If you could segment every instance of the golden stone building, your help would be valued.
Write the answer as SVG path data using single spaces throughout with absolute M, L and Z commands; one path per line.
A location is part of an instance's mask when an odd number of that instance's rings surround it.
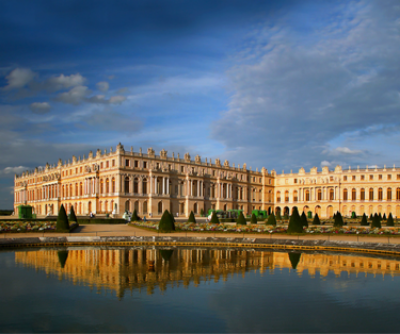
M 127 210 L 132 212 L 135 208 L 140 215 L 159 216 L 168 208 L 174 215 L 188 216 L 192 210 L 196 214 L 213 209 L 227 210 L 232 209 L 241 209 L 248 213 L 254 210 L 273 210 L 273 176 L 264 168 L 254 171 L 247 169 L 246 164 L 241 167 L 230 166 L 227 160 L 222 165 L 218 158 L 213 164 L 211 159 L 203 161 L 196 155 L 194 162 L 187 152 L 182 160 L 179 155 L 169 157 L 164 149 L 157 156 L 152 148 L 147 149 L 147 153 L 126 151 L 120 143 L 115 150 L 90 152 L 88 157 L 77 158 L 73 156 L 71 161 L 63 162 L 59 160 L 57 165 L 46 164 L 45 168 L 25 172 L 15 178 L 15 194 L 14 209 L 16 214 L 20 204 L 30 204 L 38 215 L 57 214 L 62 203 L 68 212 L 72 205 L 78 215 L 87 215 L 91 212 L 98 214 L 109 213 L 119 217 Z

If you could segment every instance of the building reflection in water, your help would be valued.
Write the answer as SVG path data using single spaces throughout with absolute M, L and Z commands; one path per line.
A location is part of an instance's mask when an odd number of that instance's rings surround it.
M 163 292 L 169 287 L 180 286 L 188 287 L 192 283 L 196 286 L 203 282 L 212 281 L 216 282 L 220 280 L 227 281 L 230 276 L 240 274 L 244 276 L 247 271 L 253 270 L 258 271 L 262 274 L 268 269 L 271 273 L 277 268 L 295 268 L 300 276 L 305 269 L 313 278 L 318 270 L 321 276 L 326 276 L 331 270 L 338 276 L 341 272 L 356 273 L 389 274 L 393 276 L 400 274 L 399 261 L 391 259 L 376 258 L 361 256 L 352 256 L 340 254 L 319 254 L 272 252 L 257 251 L 194 249 L 185 249 L 163 250 L 152 248 L 131 248 L 115 249 L 86 248 L 82 249 L 28 251 L 15 252 L 15 260 L 18 265 L 43 270 L 49 275 L 57 275 L 60 280 L 65 279 L 71 280 L 75 284 L 81 284 L 96 288 L 100 293 L 104 288 L 115 292 L 119 298 L 123 298 L 124 292 L 135 289 L 146 290 L 148 294 L 152 294 L 156 286 Z

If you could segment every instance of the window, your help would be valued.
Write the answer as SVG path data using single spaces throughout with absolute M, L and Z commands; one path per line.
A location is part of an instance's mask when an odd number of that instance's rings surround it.
M 356 190 L 354 187 L 352 190 L 352 200 L 355 201 L 356 199 Z
M 80 167 L 80 173 L 82 173 L 82 167 Z
M 62 173 L 62 176 L 64 176 L 64 170 Z M 64 197 L 64 196 L 63 195 L 63 197 Z
M 294 179 L 294 183 L 297 184 L 298 180 L 296 179 Z
M 360 198 L 361 200 L 365 200 L 365 190 L 362 188 L 360 192 Z
M 400 180 L 400 174 L 397 174 L 397 180 Z
M 134 162 L 134 167 L 137 168 L 138 168 L 138 162 L 136 159 Z
M 352 177 L 352 181 L 356 181 L 356 176 L 354 174 Z
M 215 170 L 213 170 L 212 173 L 213 176 L 215 176 Z
M 334 191 L 335 190 L 331 189 L 329 191 L 329 196 L 330 200 L 334 200 Z
M 281 194 L 279 190 L 277 193 L 277 202 L 280 202 L 281 200 Z
M 181 166 L 181 173 L 184 173 L 184 166 Z M 214 172 L 213 170 L 213 174 L 214 176 Z
M 370 188 L 369 191 L 369 199 L 372 200 L 374 199 L 374 193 L 373 188 Z
M 347 189 L 344 189 L 343 192 L 343 200 L 347 200 L 348 198 L 348 194 Z
M 369 175 L 369 180 L 373 180 L 373 175 Z
M 125 166 L 128 167 L 130 166 L 130 162 L 129 159 L 126 159 L 125 162 Z
M 396 200 L 400 200 L 400 188 L 397 188 L 396 191 Z
M 380 200 L 380 202 L 383 198 L 383 192 L 382 188 L 379 188 L 378 191 L 378 200 Z
M 379 177 L 379 180 L 382 180 L 382 175 L 380 173 Z
M 309 190 L 306 190 L 305 193 L 305 201 L 310 201 L 310 194 Z
M 392 190 L 393 189 L 389 188 L 387 190 L 387 200 L 390 200 L 388 201 L 392 200 Z
M 285 202 L 289 202 L 289 191 L 285 191 Z
M 106 161 L 106 168 L 109 168 L 109 161 Z
M 392 179 L 392 175 L 388 174 L 390 175 L 387 175 L 387 179 L 390 180 Z
M 114 168 L 115 164 L 115 159 L 113 159 L 112 161 L 112 165 Z
M 262 180 L 263 179 L 259 178 L 259 183 L 262 183 Z
M 103 166 L 103 162 L 100 163 L 100 167 L 102 170 Z
M 298 192 L 296 191 L 294 191 L 293 196 L 293 201 L 296 202 L 298 201 Z
M 361 180 L 365 180 L 365 176 L 363 175 L 361 175 Z
M 317 194 L 317 200 L 320 201 L 322 200 L 322 193 L 321 189 L 318 189 Z
M 334 181 L 334 180 L 333 176 L 330 176 L 330 181 Z
M 344 176 L 343 179 L 345 181 L 347 181 L 347 176 Z
M 272 182 L 270 178 L 269 180 L 269 184 L 273 183 Z
M 145 160 L 143 163 L 143 168 L 147 168 L 147 163 Z
M 75 174 L 78 174 L 78 168 L 75 168 Z

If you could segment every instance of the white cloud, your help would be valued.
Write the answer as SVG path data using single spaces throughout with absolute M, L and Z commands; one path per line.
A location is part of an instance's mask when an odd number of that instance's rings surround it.
M 328 161 L 325 160 L 321 162 L 321 166 L 323 167 L 328 166 L 329 168 L 332 164 Z
M 111 98 L 110 96 L 109 103 L 112 104 L 120 104 L 127 99 L 125 98 L 127 97 L 121 96 L 112 96 Z
M 29 167 L 19 166 L 17 167 L 7 167 L 0 171 L 0 174 L 19 174 L 29 169 L 27 168 Z
M 19 89 L 24 87 L 33 80 L 36 74 L 31 70 L 29 69 L 21 68 L 17 68 L 10 72 L 10 73 L 6 78 L 6 79 L 8 83 L 4 88 L 6 90 Z
M 62 102 L 64 103 L 77 105 L 81 103 L 84 98 L 90 93 L 88 87 L 84 86 L 76 86 L 69 91 L 67 92 L 61 93 L 56 97 L 56 101 Z
M 30 109 L 35 113 L 38 114 L 45 114 L 49 112 L 51 108 L 50 104 L 47 102 L 35 102 L 30 105 Z
M 77 73 L 78 74 L 74 74 L 67 76 L 66 77 L 63 73 L 57 77 L 53 77 L 49 78 L 45 84 L 46 87 L 50 88 L 50 90 L 57 90 L 71 88 L 69 87 L 82 86 L 86 81 L 86 80 L 81 74 Z
M 98 82 L 96 85 L 98 89 L 99 90 L 103 92 L 104 92 L 108 91 L 109 87 L 109 83 L 104 81 L 102 82 Z
M 323 154 L 334 155 L 359 155 L 365 153 L 364 151 L 360 150 L 353 150 L 347 147 L 336 147 L 338 148 L 330 149 L 326 149 L 322 151 Z

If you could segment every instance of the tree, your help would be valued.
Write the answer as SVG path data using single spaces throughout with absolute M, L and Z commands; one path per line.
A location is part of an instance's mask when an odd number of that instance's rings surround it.
M 60 250 L 62 251 L 58 251 L 57 253 L 60 265 L 61 265 L 61 268 L 64 268 L 68 257 L 69 251 L 67 250 Z
M 382 215 L 383 214 L 379 213 L 379 218 L 381 222 L 382 220 Z
M 292 215 L 290 217 L 287 232 L 290 233 L 302 233 L 304 232 L 303 227 L 303 223 L 301 218 L 296 207 L 295 208 L 294 206 Z
M 372 213 L 371 213 L 369 218 L 371 221 L 372 223 L 373 217 L 374 217 Z
M 301 253 L 288 253 L 289 257 L 289 259 L 291 263 L 293 269 L 296 269 L 301 257 Z
M 343 219 L 341 213 L 338 211 L 335 217 L 335 218 L 334 222 L 333 227 L 342 227 L 343 225 Z
M 203 217 L 204 217 L 204 210 L 202 207 L 200 211 L 200 216 Z
M 277 210 L 276 219 L 277 220 L 281 220 L 282 219 L 280 210 Z
M 276 226 L 276 222 L 277 224 L 274 213 L 272 211 L 271 216 L 270 214 L 267 221 L 267 225 Z
M 368 226 L 369 224 L 367 220 L 367 217 L 365 213 L 364 213 L 362 217 L 361 224 L 361 226 Z
M 375 214 L 372 221 L 371 226 L 371 228 L 381 228 L 381 222 L 379 216 L 376 214 Z
M 314 225 L 321 225 L 320 220 L 317 212 L 314 217 L 313 224 Z
M 71 209 L 68 217 L 70 221 L 77 222 L 77 218 L 74 211 L 74 207 L 72 206 L 71 205 Z
M 237 225 L 246 225 L 246 223 L 247 225 L 246 220 L 242 212 L 241 211 L 237 220 Z
M 57 218 L 56 229 L 60 232 L 64 232 L 69 231 L 69 223 L 68 218 L 65 211 L 63 204 L 62 204 Z
M 212 216 L 212 217 L 210 221 L 210 223 L 216 224 L 220 224 L 220 222 L 214 210 Z
M 302 224 L 303 227 L 308 227 L 308 221 L 306 216 L 304 212 L 304 210 L 301 216 Z
M 383 218 L 383 220 L 387 220 L 386 214 L 384 213 L 382 220 Z
M 389 226 L 394 226 L 394 221 L 391 213 L 389 213 L 389 217 L 388 217 L 386 225 Z
M 159 231 L 162 232 L 171 232 L 175 230 L 175 225 L 172 217 L 168 210 L 165 210 L 163 214 L 159 223 Z
M 253 212 L 251 218 L 250 223 L 253 224 L 257 224 L 257 219 L 254 213 Z
M 175 223 L 176 221 L 172 213 L 170 211 L 170 215 L 173 222 Z
M 192 210 L 189 216 L 188 222 L 191 223 L 196 223 L 196 220 L 193 212 Z
M 140 220 L 139 216 L 137 215 L 137 211 L 135 208 L 134 211 L 131 217 L 131 221 L 130 219 L 131 222 L 138 221 Z

